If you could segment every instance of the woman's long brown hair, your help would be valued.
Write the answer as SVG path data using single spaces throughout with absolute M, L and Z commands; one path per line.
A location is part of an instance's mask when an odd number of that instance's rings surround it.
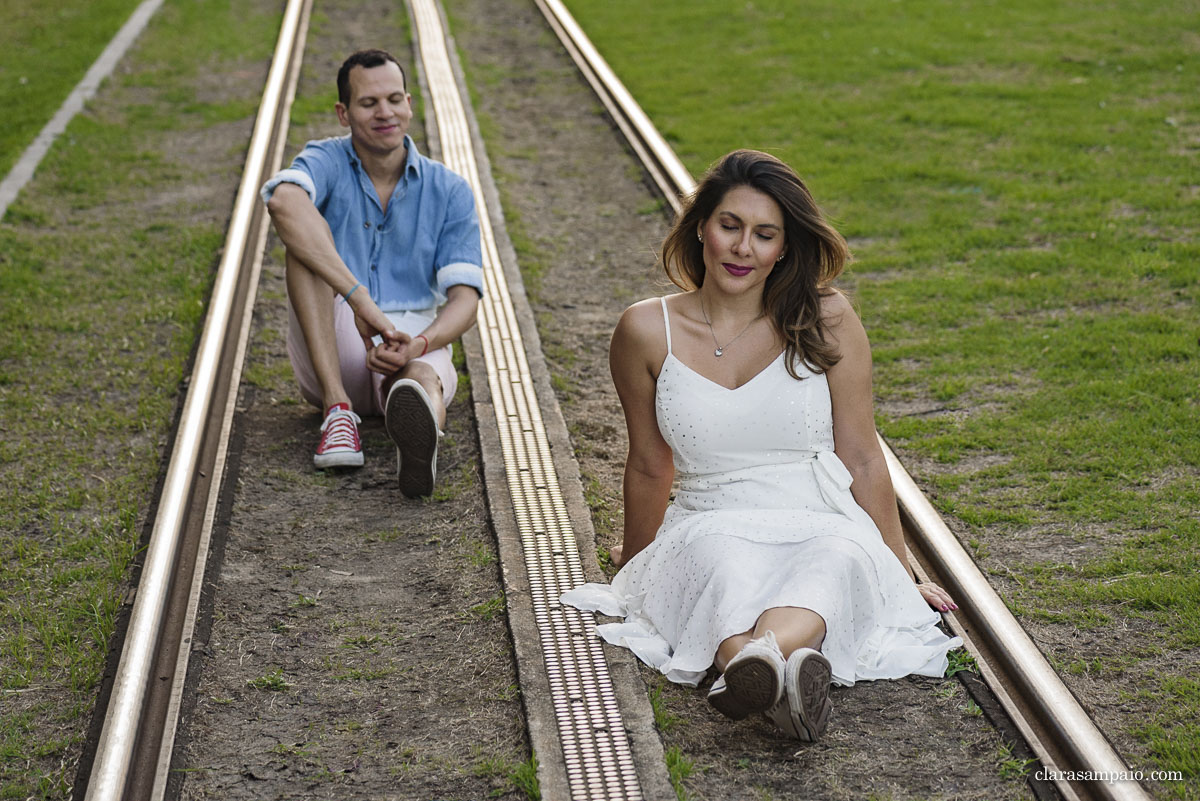
M 824 373 L 841 359 L 836 347 L 827 341 L 821 315 L 821 298 L 834 292 L 830 284 L 843 269 L 850 256 L 845 240 L 825 219 L 804 183 L 788 165 L 767 153 L 751 150 L 737 150 L 726 155 L 711 167 L 693 193 L 685 201 L 685 206 L 663 244 L 660 256 L 669 279 L 683 290 L 698 289 L 704 282 L 703 244 L 697 240 L 697 232 L 729 190 L 744 185 L 765 193 L 777 202 L 784 216 L 785 248 L 782 260 L 773 268 L 764 285 L 763 307 L 785 344 L 787 370 L 793 378 L 800 379 L 795 367 L 797 359 L 805 361 L 818 373 Z

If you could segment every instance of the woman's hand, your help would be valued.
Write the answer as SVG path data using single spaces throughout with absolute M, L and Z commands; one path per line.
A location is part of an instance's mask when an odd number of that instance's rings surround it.
M 949 593 L 937 585 L 931 582 L 926 582 L 917 584 L 917 589 L 925 600 L 935 611 L 946 612 L 952 611 L 958 609 Z

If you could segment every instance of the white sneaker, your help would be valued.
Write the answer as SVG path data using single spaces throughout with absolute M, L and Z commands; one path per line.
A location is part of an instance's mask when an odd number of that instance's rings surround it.
M 357 425 L 362 420 L 343 403 L 331 405 L 321 426 L 322 436 L 313 458 L 314 464 L 319 469 L 342 467 L 361 467 L 364 461 Z
M 724 672 L 713 685 L 707 697 L 710 704 L 725 716 L 735 720 L 740 720 L 755 712 L 765 711 L 779 702 L 783 692 L 785 663 L 773 633 L 769 630 L 763 637 L 752 640 L 728 663 Z
M 821 652 L 808 648 L 800 648 L 792 653 L 786 662 L 783 697 L 766 712 L 766 716 L 784 733 L 802 741 L 815 742 L 827 727 L 832 707 L 829 697 L 829 690 L 832 677 L 830 662 Z
M 385 407 L 385 427 L 397 448 L 399 490 L 407 497 L 427 496 L 432 494 L 436 476 L 438 441 L 441 434 L 437 424 L 432 403 L 424 388 L 413 379 L 398 379 L 390 388 Z

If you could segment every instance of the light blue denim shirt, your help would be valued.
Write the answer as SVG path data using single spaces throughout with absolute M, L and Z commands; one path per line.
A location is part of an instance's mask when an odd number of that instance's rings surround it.
M 431 309 L 443 302 L 450 286 L 467 285 L 482 293 L 483 279 L 480 234 L 474 198 L 467 182 L 444 165 L 419 155 L 411 138 L 406 136 L 407 159 L 404 174 L 392 193 L 385 213 L 374 188 L 347 136 L 308 142 L 289 168 L 280 171 L 263 186 L 261 195 L 265 204 L 280 183 L 289 182 L 304 188 L 331 228 L 337 252 L 383 312 Z

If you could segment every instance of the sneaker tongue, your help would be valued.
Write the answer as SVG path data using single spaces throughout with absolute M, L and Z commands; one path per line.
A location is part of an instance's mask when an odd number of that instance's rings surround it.
M 336 403 L 329 407 L 326 412 L 326 417 L 337 411 L 349 411 L 350 408 L 348 403 Z

